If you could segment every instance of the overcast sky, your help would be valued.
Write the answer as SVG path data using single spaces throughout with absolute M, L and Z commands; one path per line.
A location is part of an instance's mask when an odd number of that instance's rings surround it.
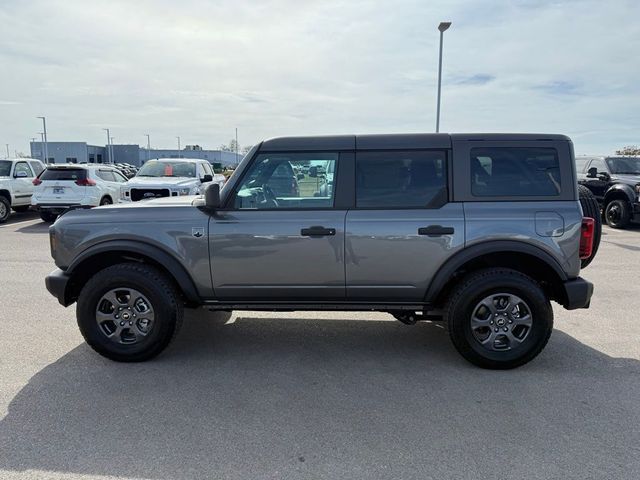
M 272 136 L 312 134 L 431 132 L 435 127 L 438 39 L 437 25 L 442 19 L 454 22 L 445 37 L 441 132 L 536 132 L 569 134 L 573 139 L 578 153 L 609 153 L 621 146 L 640 143 L 640 2 L 635 0 L 515 1 L 453 0 L 336 1 L 328 0 L 180 1 L 2 0 L 0 7 L 0 147 L 9 142 L 11 150 L 27 152 L 29 140 L 43 130 L 38 115 L 47 115 L 49 141 L 73 140 L 101 144 L 107 142 L 102 127 L 109 127 L 115 143 L 146 143 L 145 132 L 150 134 L 153 147 L 173 148 L 179 134 L 183 145 L 196 143 L 212 149 L 230 140 L 238 126 L 241 146 Z

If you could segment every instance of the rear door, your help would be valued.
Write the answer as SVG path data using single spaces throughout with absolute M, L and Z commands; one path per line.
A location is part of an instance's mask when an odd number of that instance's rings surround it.
M 422 301 L 432 277 L 445 260 L 464 245 L 464 218 L 462 204 L 449 202 L 449 165 L 448 150 L 416 150 L 376 150 L 356 152 L 355 187 L 355 208 L 349 211 L 346 218 L 346 292 L 348 300 L 384 302 L 391 301 Z
M 336 201 L 335 188 L 328 188 L 326 176 L 304 174 L 301 178 L 292 175 L 295 168 L 313 163 L 336 164 L 339 177 L 341 163 L 345 158 L 337 152 L 271 152 L 258 155 L 236 185 L 225 208 L 218 211 L 210 218 L 209 233 L 212 278 L 216 297 L 222 300 L 271 301 L 336 301 L 345 299 L 344 246 L 344 228 L 346 208 Z M 298 190 L 282 189 L 282 171 L 292 172 L 287 181 L 296 183 Z
M 84 196 L 87 187 L 82 184 L 87 178 L 87 170 L 83 168 L 53 167 L 48 167 L 39 178 L 42 182 L 39 187 L 38 198 L 39 203 L 59 204 L 64 205 L 69 204 L 80 203 Z

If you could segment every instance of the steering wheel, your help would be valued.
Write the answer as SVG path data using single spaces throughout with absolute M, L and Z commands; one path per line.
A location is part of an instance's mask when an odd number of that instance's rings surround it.
M 276 208 L 279 206 L 276 195 L 275 194 L 271 188 L 271 187 L 266 184 L 264 184 L 261 186 L 264 198 L 264 203 Z

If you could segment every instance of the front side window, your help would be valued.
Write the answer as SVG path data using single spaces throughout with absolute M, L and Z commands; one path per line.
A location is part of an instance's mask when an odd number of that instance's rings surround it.
M 31 161 L 33 162 L 29 162 L 36 176 L 40 174 L 44 169 L 44 168 L 41 163 L 36 161 Z
M 578 173 L 582 173 L 586 171 L 587 164 L 589 163 L 590 159 L 588 158 L 577 158 L 575 159 L 576 167 L 576 172 Z
M 612 172 L 610 173 L 619 174 L 640 175 L 640 157 L 618 157 L 620 158 L 610 157 L 612 158 L 607 158 L 606 162 Z
M 439 208 L 447 201 L 447 194 L 446 154 L 442 151 L 381 151 L 377 152 L 358 152 L 356 159 L 356 208 Z
M 27 162 L 20 162 L 16 164 L 15 168 L 14 175 L 16 175 L 20 173 L 25 173 L 28 178 L 33 177 L 33 174 Z
M 606 164 L 604 159 L 600 158 L 592 160 L 589 166 L 589 169 L 593 168 L 597 168 L 597 173 L 608 173 L 607 164 Z
M 483 197 L 558 196 L 561 191 L 561 185 L 559 163 L 557 151 L 553 148 L 497 147 L 488 147 L 484 148 L 472 148 L 470 153 L 471 171 L 471 191 L 474 196 Z
M 240 209 L 263 209 L 332 208 L 334 201 L 335 174 L 329 172 L 335 171 L 339 154 L 335 153 L 316 152 L 318 153 L 284 153 L 262 154 L 257 157 L 242 181 L 236 193 L 234 207 Z
M 150 160 L 143 165 L 136 176 L 147 177 L 195 177 L 196 172 L 195 163 L 191 162 L 182 162 L 160 161 Z

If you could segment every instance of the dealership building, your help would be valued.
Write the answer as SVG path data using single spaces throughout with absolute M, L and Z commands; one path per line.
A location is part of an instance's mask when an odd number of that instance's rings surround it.
M 139 166 L 150 159 L 165 158 L 183 158 L 204 159 L 212 163 L 220 163 L 225 166 L 236 165 L 243 156 L 232 152 L 217 150 L 204 150 L 199 145 L 187 146 L 183 149 L 147 149 L 134 144 L 115 144 L 110 146 L 113 153 L 113 159 L 110 158 L 109 146 L 102 146 L 90 145 L 85 142 L 47 142 L 48 159 L 44 163 L 126 163 Z M 31 158 L 44 159 L 44 142 L 30 142 Z

